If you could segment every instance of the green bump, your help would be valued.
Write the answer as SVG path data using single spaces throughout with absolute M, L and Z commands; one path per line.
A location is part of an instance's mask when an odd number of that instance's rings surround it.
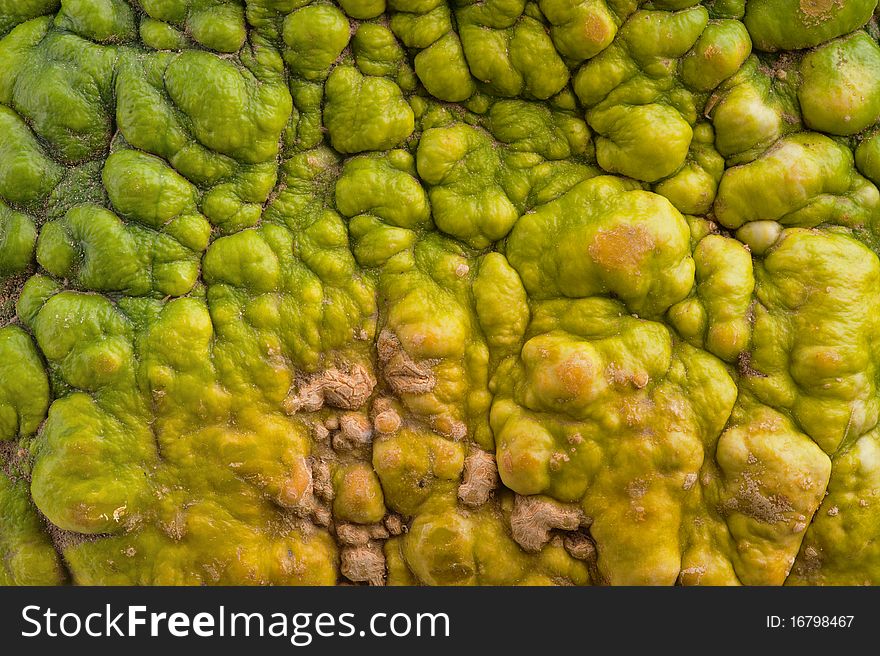
M 880 296 L 875 292 L 880 276 L 880 262 L 872 251 L 845 233 L 792 228 L 782 232 L 775 245 L 755 267 L 756 297 L 760 303 L 756 306 L 750 360 L 752 372 L 742 383 L 765 403 L 788 408 L 800 426 L 826 453 L 833 454 L 838 447 L 876 425 L 880 410 L 873 371 L 877 370 L 880 355 L 873 346 L 878 330 L 874 308 L 880 305 Z M 822 289 L 820 294 L 809 294 L 810 289 Z
M 430 7 L 417 8 L 413 6 L 402 7 L 403 11 L 397 11 L 391 14 L 390 23 L 391 28 L 405 46 L 412 48 L 426 48 L 446 34 L 452 32 L 452 22 L 451 11 L 445 2 L 432 2 Z
M 32 218 L 11 209 L 0 201 L 0 281 L 26 270 L 33 261 L 37 233 Z
M 45 417 L 49 404 L 49 384 L 40 355 L 29 335 L 18 326 L 7 326 L 0 329 L 0 392 L 0 441 L 12 440 L 20 436 L 28 437 L 34 434 Z
M 710 91 L 738 71 L 751 52 L 751 41 L 748 33 L 743 24 L 735 20 L 722 20 L 708 25 L 694 46 L 681 61 L 681 73 L 683 81 L 689 86 L 699 91 Z
M 8 107 L 0 106 L 0 165 L 0 197 L 10 202 L 24 204 L 40 200 L 45 197 L 60 180 L 62 173 L 61 167 L 49 158 L 21 118 Z
M 748 221 L 773 220 L 783 224 L 811 227 L 827 222 L 859 227 L 872 225 L 874 213 L 880 201 L 874 188 L 854 170 L 852 151 L 819 133 L 803 132 L 779 141 L 776 146 L 754 162 L 729 168 L 725 171 L 720 183 L 714 209 L 718 221 L 728 228 L 738 228 Z
M 355 153 L 374 150 L 385 150 L 399 146 L 412 134 L 414 127 L 414 114 L 398 86 L 385 78 L 361 75 L 354 67 L 342 66 L 336 68 L 327 80 L 324 119 L 333 147 L 341 153 Z
M 176 216 L 195 207 L 196 194 L 194 188 L 184 179 L 160 159 L 134 150 L 122 150 L 114 153 L 106 161 L 103 172 L 103 180 L 111 202 L 121 216 L 137 218 L 154 227 L 159 227 Z
M 670 308 L 669 319 L 683 337 L 696 346 L 702 347 L 725 361 L 733 362 L 747 350 L 751 337 L 750 308 L 755 285 L 751 258 L 747 249 L 738 241 L 718 235 L 708 235 L 697 244 L 694 254 L 696 284 L 694 290 L 696 295 Z
M 585 138 L 589 138 L 588 130 L 581 120 L 576 119 L 571 122 L 566 115 L 552 112 L 548 107 L 538 103 L 531 103 L 518 100 L 501 100 L 493 104 L 488 115 L 487 127 L 498 140 L 512 146 L 513 151 L 528 153 L 536 153 L 549 160 L 561 160 L 569 158 L 576 152 L 584 150 L 585 145 L 573 144 L 571 138 L 576 130 L 585 133 Z
M 59 585 L 65 583 L 67 578 L 61 561 L 30 499 L 28 486 L 26 480 L 9 478 L 5 473 L 0 472 L 0 564 L 0 585 L 24 586 L 29 585 Z
M 868 22 L 877 4 L 877 0 L 749 0 L 746 4 L 746 11 L 743 20 L 757 49 L 768 51 L 805 49 L 849 33 Z
M 287 90 L 279 85 L 258 82 L 250 72 L 240 69 L 229 61 L 204 52 L 187 51 L 176 57 L 169 65 L 165 77 L 168 93 L 174 101 L 188 116 L 192 122 L 194 134 L 203 145 L 213 150 L 247 163 L 258 163 L 274 157 L 279 150 L 278 137 L 291 112 L 291 99 Z
M 204 275 L 208 283 L 217 282 L 225 282 L 234 286 L 250 288 L 257 292 L 269 291 L 275 288 L 279 274 L 278 260 L 265 240 L 255 230 L 247 230 L 228 237 L 224 237 L 213 242 L 207 251 L 204 262 Z
M 353 18 L 362 20 L 376 18 L 385 12 L 386 6 L 385 0 L 340 0 L 339 4 L 346 13 Z
M 392 151 L 385 155 L 359 156 L 346 161 L 341 175 L 336 183 L 335 194 L 337 208 L 344 215 L 350 217 L 364 213 L 371 213 L 395 226 L 412 229 L 426 227 L 430 221 L 430 208 L 427 195 L 415 176 L 414 158 L 406 151 Z
M 111 87 L 117 55 L 115 48 L 98 45 L 71 33 L 46 29 L 51 25 L 47 19 L 36 19 L 18 26 L 0 42 L 0 57 L 5 62 L 0 77 L 0 101 L 13 108 L 28 122 L 34 133 L 44 140 L 50 153 L 69 164 L 77 164 L 104 154 L 113 135 L 109 109 L 111 102 Z
M 416 55 L 414 62 L 417 75 L 430 94 L 442 100 L 457 102 L 465 100 L 473 94 L 476 88 L 462 50 L 460 41 L 456 33 L 450 32 Z
M 684 163 L 692 137 L 692 129 L 674 109 L 662 105 L 652 104 L 636 108 L 620 106 L 606 111 L 591 121 L 591 125 L 599 134 L 596 141 L 596 154 L 599 165 L 608 171 L 651 182 L 672 174 Z
M 805 56 L 801 64 L 802 81 L 798 91 L 798 97 L 806 125 L 812 129 L 835 135 L 849 135 L 857 133 L 874 124 L 880 116 L 880 48 L 874 40 L 864 32 L 857 32 L 852 35 L 823 45 Z
M 197 249 L 204 248 L 207 239 L 206 222 L 194 227 L 194 235 L 180 235 L 181 239 L 175 239 L 173 225 L 168 226 L 168 233 L 160 233 L 126 223 L 115 214 L 98 206 L 83 204 L 70 209 L 63 218 L 44 224 L 37 242 L 36 257 L 41 266 L 58 278 L 71 280 L 83 289 L 99 291 L 119 291 L 134 296 L 145 295 L 154 290 L 164 294 L 176 296 L 187 293 L 197 281 L 199 269 L 197 252 L 182 243 L 188 241 Z
M 578 62 L 594 57 L 611 44 L 616 34 L 623 17 L 615 14 L 604 0 L 589 0 L 582 2 L 567 0 L 539 0 L 539 6 L 551 25 L 550 33 L 556 48 L 563 56 Z
M 181 31 L 166 23 L 149 18 L 145 18 L 140 21 L 139 32 L 140 38 L 147 46 L 156 50 L 179 50 L 186 46 L 188 41 L 185 35 Z
M 140 4 L 145 12 L 153 18 L 171 23 L 182 23 L 186 17 L 189 4 L 188 0 L 141 0 Z
M 187 20 L 186 26 L 193 39 L 207 48 L 223 53 L 233 53 L 238 52 L 244 43 L 247 36 L 245 21 L 245 8 L 237 3 L 226 3 L 221 5 L 210 6 L 190 14 Z
M 351 37 L 349 21 L 341 11 L 332 5 L 312 5 L 298 10 L 288 15 L 283 24 L 283 38 L 286 46 L 285 59 L 293 72 L 309 80 L 320 80 L 326 78 L 330 68 L 348 44 Z
M 75 32 L 86 38 L 103 43 L 118 43 L 134 40 L 136 33 L 135 14 L 130 6 L 122 0 L 63 0 L 60 13 L 56 17 L 55 24 L 59 27 Z
M 49 14 L 57 10 L 60 5 L 60 0 L 0 0 L 0 37 L 4 36 L 10 30 L 17 25 L 33 18 Z
M 855 161 L 859 172 L 876 184 L 880 184 L 880 134 L 875 133 L 866 137 L 858 146 L 855 152 Z
M 388 28 L 380 25 L 369 23 L 359 25 L 352 41 L 352 48 L 358 68 L 362 73 L 369 75 L 394 77 L 406 59 L 406 55 L 393 34 Z
M 529 295 L 534 298 L 572 297 L 577 298 L 612 293 L 626 303 L 632 312 L 649 316 L 656 316 L 687 295 L 694 282 L 694 264 L 690 254 L 688 223 L 664 197 L 637 189 L 632 183 L 608 176 L 601 176 L 581 183 L 560 198 L 521 218 L 507 239 L 506 254 L 511 264 L 518 272 Z
M 569 81 L 569 70 L 555 49 L 542 24 L 533 18 L 523 17 L 514 29 L 510 45 L 510 54 L 513 64 L 523 75 L 524 94 L 544 101 L 562 90 Z
M 420 178 L 429 185 L 429 195 L 436 224 L 442 230 L 478 248 L 483 248 L 505 236 L 516 221 L 519 211 L 506 194 L 500 179 L 504 172 L 502 163 L 491 140 L 485 133 L 464 124 L 456 124 L 447 128 L 433 128 L 422 134 L 417 153 L 417 165 Z

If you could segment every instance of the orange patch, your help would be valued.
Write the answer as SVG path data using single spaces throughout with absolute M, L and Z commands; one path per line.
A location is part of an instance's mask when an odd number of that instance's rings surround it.
M 609 230 L 598 233 L 588 248 L 588 252 L 595 263 L 601 267 L 613 271 L 630 270 L 636 273 L 644 262 L 648 253 L 652 251 L 655 245 L 653 237 L 643 225 L 634 225 L 622 224 Z
M 595 374 L 594 367 L 592 361 L 575 355 L 571 358 L 561 363 L 555 368 L 557 376 L 563 387 L 567 393 L 574 397 L 583 391 L 592 388 L 593 381 Z
M 612 30 L 607 22 L 595 14 L 590 14 L 585 19 L 583 25 L 583 35 L 586 41 L 590 43 L 599 44 L 605 43 L 613 38 Z
M 840 8 L 842 4 L 842 0 L 800 0 L 799 5 L 800 11 L 806 16 L 810 18 L 816 18 L 827 19 L 836 8 Z

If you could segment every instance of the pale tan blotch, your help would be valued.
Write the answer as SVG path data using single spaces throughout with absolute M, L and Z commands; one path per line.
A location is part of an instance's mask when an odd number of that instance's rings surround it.
M 384 520 L 384 524 L 390 536 L 397 536 L 403 534 L 406 530 L 406 526 L 401 516 L 396 513 L 389 513 Z
M 300 457 L 295 462 L 291 469 L 290 475 L 284 483 L 275 499 L 278 504 L 293 511 L 301 517 L 310 514 L 315 504 L 313 492 L 313 474 L 312 469 L 305 457 Z
M 322 423 L 318 423 L 313 426 L 313 433 L 315 442 L 320 443 L 325 443 L 329 440 L 330 432 L 326 426 Z
M 383 330 L 380 334 L 377 343 L 378 354 L 382 366 L 383 376 L 396 394 L 424 394 L 432 391 L 436 384 L 435 376 L 429 364 L 422 362 L 416 362 L 406 353 L 397 337 L 389 331 Z
M 573 504 L 563 504 L 547 497 L 517 495 L 514 504 L 510 519 L 512 537 L 525 551 L 534 553 L 540 550 L 549 542 L 553 528 L 572 532 L 587 521 L 583 511 Z
M 300 387 L 295 393 L 289 394 L 282 403 L 282 409 L 286 414 L 291 415 L 301 411 L 306 412 L 314 412 L 321 409 L 324 404 L 324 396 L 320 384 L 315 381 L 311 381 Z
M 383 523 L 376 523 L 376 524 L 367 525 L 368 533 L 371 539 L 378 540 L 384 540 L 389 539 L 390 535 L 387 529 Z
M 458 490 L 458 497 L 464 505 L 474 508 L 485 504 L 489 499 L 493 491 L 497 488 L 499 481 L 497 466 L 494 455 L 479 448 L 474 448 L 464 461 L 464 468 L 463 481 Z
M 339 431 L 333 436 L 332 445 L 335 452 L 348 451 L 369 445 L 372 441 L 373 431 L 369 418 L 364 413 L 356 412 L 348 412 L 341 415 L 339 419 Z
M 595 563 L 597 559 L 597 549 L 592 539 L 584 531 L 576 531 L 565 535 L 563 539 L 563 545 L 567 552 L 574 558 L 588 562 Z
M 182 509 L 178 509 L 169 521 L 160 521 L 159 526 L 163 533 L 176 542 L 178 542 L 184 538 L 187 532 L 186 515 Z
M 385 585 L 386 569 L 385 558 L 380 546 L 374 543 L 362 546 L 347 547 L 342 550 L 341 559 L 341 574 L 351 581 L 380 586 Z
M 312 522 L 317 526 L 325 528 L 329 526 L 332 520 L 332 512 L 328 505 L 316 505 L 312 512 Z
M 331 501 L 334 497 L 334 489 L 332 483 L 332 477 L 329 464 L 322 460 L 314 460 L 312 466 L 313 486 L 314 494 L 325 501 Z
M 369 398 L 376 383 L 375 379 L 367 368 L 359 364 L 355 364 L 344 369 L 332 368 L 305 380 L 282 402 L 282 409 L 288 414 L 294 414 L 299 411 L 312 412 L 319 410 L 325 405 L 346 410 L 354 410 L 363 406 Z
M 372 428 L 369 419 L 365 413 L 355 412 L 346 412 L 340 418 L 340 429 L 343 435 L 351 441 L 360 445 L 368 444 L 372 438 Z
M 395 434 L 402 424 L 401 418 L 391 399 L 380 397 L 373 402 L 372 411 L 373 429 L 380 434 Z
M 370 532 L 368 526 L 346 523 L 340 523 L 335 525 L 336 536 L 340 544 L 347 546 L 364 546 L 368 544 L 370 540 Z
M 354 365 L 347 371 L 332 369 L 325 373 L 324 396 L 328 405 L 338 408 L 352 410 L 362 407 L 367 401 L 376 383 L 371 373 L 363 365 Z
M 390 534 L 384 523 L 379 523 L 367 525 L 362 525 L 350 523 L 336 523 L 335 528 L 336 536 L 339 543 L 346 546 L 363 546 L 368 544 L 372 540 L 384 540 L 389 538 Z
M 466 424 L 462 421 L 453 419 L 449 417 L 441 416 L 432 419 L 432 426 L 442 434 L 451 438 L 455 441 L 462 441 L 466 439 L 468 434 L 468 429 Z

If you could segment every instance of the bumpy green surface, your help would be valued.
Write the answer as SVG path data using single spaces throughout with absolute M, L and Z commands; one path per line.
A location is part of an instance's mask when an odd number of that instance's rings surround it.
M 0 0 L 0 584 L 707 584 L 880 584 L 880 138 L 880 47 L 874 0 L 480 0 Z

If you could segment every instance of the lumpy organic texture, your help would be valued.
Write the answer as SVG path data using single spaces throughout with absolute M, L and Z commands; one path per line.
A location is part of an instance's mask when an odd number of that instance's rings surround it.
M 880 127 L 880 33 L 871 0 L 228 0 L 0 0 L 0 584 L 709 584 L 880 584 Z

